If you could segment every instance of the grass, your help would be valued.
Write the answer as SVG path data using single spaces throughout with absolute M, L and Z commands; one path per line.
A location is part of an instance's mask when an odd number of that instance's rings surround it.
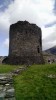
M 24 72 L 20 75 L 14 78 L 14 84 L 15 90 L 16 100 L 56 100 L 56 78 L 48 78 L 47 76 L 51 74 L 53 75 L 56 74 L 56 65 L 32 65 L 32 66 L 28 68 L 28 70 Z
M 0 73 L 7 73 L 11 71 L 19 68 L 20 66 L 13 65 L 15 66 L 11 65 L 0 65 Z
M 34 65 L 30 66 L 27 70 L 23 72 L 19 75 L 14 77 L 14 82 L 15 92 L 16 100 L 56 100 L 56 78 L 51 78 L 47 76 L 50 75 L 56 75 L 56 64 L 51 64 L 49 65 Z M 8 72 L 14 69 L 19 68 L 19 66 L 14 66 L 6 65 L 8 66 L 4 65 L 0 65 L 0 73 L 7 72 Z

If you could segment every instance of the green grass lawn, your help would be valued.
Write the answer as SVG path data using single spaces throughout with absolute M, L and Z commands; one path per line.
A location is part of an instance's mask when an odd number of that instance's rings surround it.
M 11 65 L 0 65 L 0 73 L 7 73 L 13 70 L 15 70 L 19 68 L 20 66 L 13 65 L 15 66 Z
M 55 78 L 51 78 L 47 76 L 53 75 L 51 76 L 55 75 L 56 75 L 56 69 L 56 65 L 55 64 L 51 64 L 49 65 L 34 65 L 30 66 L 27 70 L 23 72 L 19 75 L 18 76 L 14 76 L 14 82 L 15 92 L 16 100 L 56 100 L 56 80 L 56 76 L 55 77 Z M 18 68 L 20 67 L 18 66 L 12 66 L 8 65 L 10 66 L 2 65 L 4 66 L 0 65 L 0 73 L 3 72 L 9 72 L 9 71 L 14 69 L 15 67 Z

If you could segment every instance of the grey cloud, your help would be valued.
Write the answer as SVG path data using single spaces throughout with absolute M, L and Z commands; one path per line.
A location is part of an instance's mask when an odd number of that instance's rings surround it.
M 45 38 L 45 41 L 49 41 L 50 42 L 51 41 L 52 42 L 56 40 L 56 33 L 55 35 L 56 31 L 54 29 L 54 32 L 49 35 L 49 36 Z
M 13 0 L 1 0 L 0 2 L 1 8 L 0 6 L 0 11 L 3 11 L 4 12 L 8 6 L 10 3 L 11 5 L 11 2 L 15 1 Z
M 54 10 L 53 8 L 54 11 L 55 16 L 56 14 L 56 0 L 54 0 Z
M 43 10 L 46 10 L 45 6 L 44 5 L 40 6 L 38 5 L 41 5 L 42 0 L 14 0 L 14 3 L 10 4 L 8 7 L 8 9 L 3 13 L 6 15 L 5 18 L 3 14 L 3 20 L 1 16 L 0 17 L 0 32 L 5 33 L 9 33 L 9 25 L 16 22 L 20 20 L 26 20 L 30 22 L 30 23 L 34 23 L 38 25 L 39 26 L 46 24 L 46 22 L 50 22 L 49 21 L 50 18 L 47 16 L 47 21 L 45 19 L 46 16 L 45 15 L 46 11 Z M 52 41 L 54 40 L 56 36 L 53 36 L 53 33 L 52 36 L 50 36 L 43 40 L 43 46 L 44 44 L 43 48 L 44 48 L 48 47 L 48 43 L 50 42 L 47 43 L 47 41 Z M 51 17 L 53 16 L 49 16 L 52 18 L 51 20 L 53 20 L 53 18 Z M 48 8 L 47 11 L 48 13 Z M 43 9 L 44 7 L 45 9 Z M 47 14 L 49 15 L 49 13 Z M 44 3 L 44 0 L 43 1 Z
M 56 45 L 56 31 L 55 29 L 53 33 L 52 33 L 44 39 L 42 40 L 43 44 L 43 50 L 47 49 Z
M 50 27 L 56 24 L 56 21 L 53 21 L 53 22 L 45 25 L 45 29 L 46 28 Z

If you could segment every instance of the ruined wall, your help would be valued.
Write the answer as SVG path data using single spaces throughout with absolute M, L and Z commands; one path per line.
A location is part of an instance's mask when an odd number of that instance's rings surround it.
M 12 63 L 16 63 L 14 64 L 18 63 L 16 64 L 32 63 L 32 64 L 35 63 L 43 63 L 42 48 L 42 39 L 41 41 L 42 38 L 41 33 L 41 29 L 37 26 L 34 24 L 30 24 L 29 22 L 25 21 L 20 21 L 15 24 L 13 24 L 10 26 L 9 39 L 9 62 Z
M 0 56 L 0 63 L 1 65 L 6 57 L 7 59 L 7 56 Z

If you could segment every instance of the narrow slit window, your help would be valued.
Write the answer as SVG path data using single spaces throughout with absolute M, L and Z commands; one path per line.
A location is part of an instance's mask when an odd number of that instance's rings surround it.
M 40 47 L 41 45 L 41 36 L 40 38 Z
M 27 30 L 26 33 L 27 35 Z
M 38 53 L 40 53 L 40 49 L 38 45 L 37 49 Z

